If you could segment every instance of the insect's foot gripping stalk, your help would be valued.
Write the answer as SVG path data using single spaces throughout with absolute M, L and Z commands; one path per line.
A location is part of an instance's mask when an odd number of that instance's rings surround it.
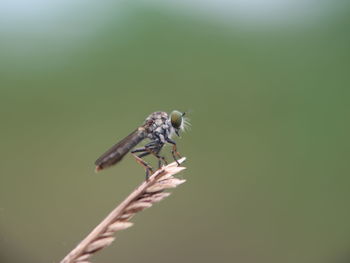
M 136 162 L 137 162 L 142 166 L 145 168 L 146 172 L 146 180 L 147 182 L 151 174 L 153 174 L 153 168 L 146 162 L 140 157 L 133 153 L 132 154 L 135 158 Z
M 177 155 L 180 160 L 182 157 L 177 150 L 176 144 L 174 144 L 171 152 L 174 160 L 175 160 L 178 166 L 180 166 L 180 163 L 176 157 Z
M 178 166 L 180 166 L 180 163 L 176 157 L 177 155 L 180 160 L 182 157 L 177 150 L 177 147 L 176 142 L 169 138 L 166 138 L 167 142 L 171 144 L 172 144 L 172 151 L 171 151 L 173 159 L 174 159 Z

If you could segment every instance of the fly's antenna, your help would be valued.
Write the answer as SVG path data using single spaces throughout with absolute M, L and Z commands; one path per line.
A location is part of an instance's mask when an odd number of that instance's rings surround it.
M 181 130 L 186 132 L 186 131 L 190 130 L 192 125 L 191 126 L 190 119 L 191 118 L 187 117 L 188 113 L 192 112 L 192 110 L 186 110 L 188 111 L 184 111 L 182 114 L 183 124 L 182 122 Z M 186 114 L 186 118 L 185 116 Z

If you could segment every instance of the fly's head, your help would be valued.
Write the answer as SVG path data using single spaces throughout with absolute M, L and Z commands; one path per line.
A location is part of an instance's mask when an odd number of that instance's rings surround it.
M 185 113 L 186 112 L 182 113 L 176 110 L 172 111 L 169 117 L 170 122 L 172 127 L 173 127 L 175 133 L 179 136 L 179 132 L 180 130 L 184 130 L 189 124 L 185 117 L 184 118 Z

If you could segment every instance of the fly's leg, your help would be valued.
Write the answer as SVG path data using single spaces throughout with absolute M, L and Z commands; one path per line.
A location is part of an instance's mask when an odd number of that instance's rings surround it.
M 176 144 L 173 144 L 172 151 L 171 150 L 172 155 L 178 166 L 180 165 L 180 164 L 177 159 L 176 160 L 175 154 L 181 158 L 181 157 L 177 151 L 177 149 Z
M 164 156 L 160 156 L 159 153 L 161 149 L 157 149 L 156 151 L 152 150 L 149 152 L 152 154 L 157 158 L 158 158 L 158 168 L 160 169 L 162 164 L 162 160 L 166 166 L 168 163 L 165 158 Z
M 168 166 L 168 163 L 164 156 L 160 156 L 159 153 L 161 151 L 161 147 L 157 152 L 157 153 L 160 157 L 166 166 L 167 164 Z M 159 165 L 161 164 L 160 162 Z
M 146 180 L 148 180 L 151 173 L 152 175 L 153 171 L 153 170 L 151 166 L 141 158 L 150 154 L 149 152 L 144 152 L 138 155 L 134 154 L 141 151 L 135 151 L 141 149 L 137 149 L 135 150 L 131 152 L 134 157 L 136 161 L 137 162 L 145 168 L 146 172 Z
M 146 147 L 141 147 L 143 148 L 137 148 L 131 151 L 132 154 L 140 152 L 146 152 L 146 150 L 147 152 Z
M 156 141 L 152 141 L 141 148 L 137 148 L 131 151 L 137 162 L 141 164 L 146 170 L 146 179 L 148 179 L 150 171 L 151 172 L 153 173 L 152 167 L 142 159 L 141 158 L 150 154 L 154 155 L 158 160 L 158 168 L 160 169 L 162 166 L 162 160 L 166 166 L 168 163 L 165 158 L 165 157 L 158 155 L 161 150 L 164 144 L 160 144 Z M 142 153 L 138 155 L 134 153 Z
M 174 159 L 178 165 L 179 166 L 180 164 L 177 159 L 176 157 L 177 155 L 180 159 L 181 157 L 181 156 L 177 150 L 176 142 L 169 138 L 167 138 L 167 142 L 168 142 L 173 145 L 172 150 L 171 152 Z
M 158 159 L 158 168 L 160 169 L 162 164 L 162 160 L 165 165 L 169 164 L 168 163 L 165 158 L 164 156 L 159 155 L 160 152 L 163 146 L 164 145 L 161 145 L 157 147 L 148 148 L 148 151 Z
M 162 165 L 162 160 L 164 164 L 167 165 L 168 163 L 165 158 L 164 156 L 159 155 L 160 152 L 164 144 L 157 141 L 153 141 L 145 145 L 145 151 L 147 151 L 151 154 L 155 156 L 158 160 L 158 168 L 160 169 Z

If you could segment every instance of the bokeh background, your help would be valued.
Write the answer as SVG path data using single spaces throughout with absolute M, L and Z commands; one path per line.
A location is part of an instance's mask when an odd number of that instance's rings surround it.
M 161 1 L 39 1 L 0 1 L 0 161 L 0 262 L 58 262 L 119 202 L 144 179 L 144 172 L 129 155 L 118 167 L 94 174 L 94 161 L 102 152 L 142 123 L 149 113 L 159 110 L 170 111 L 174 109 L 188 112 L 193 127 L 178 142 L 180 152 L 187 157 L 187 170 L 180 175 L 188 180 L 167 199 L 134 218 L 135 226 L 119 234 L 114 244 L 94 257 L 93 262 L 206 262 L 275 263 L 350 262 L 349 163 L 350 6 L 344 1 L 311 0 Z M 169 156 L 169 147 L 164 152 Z

